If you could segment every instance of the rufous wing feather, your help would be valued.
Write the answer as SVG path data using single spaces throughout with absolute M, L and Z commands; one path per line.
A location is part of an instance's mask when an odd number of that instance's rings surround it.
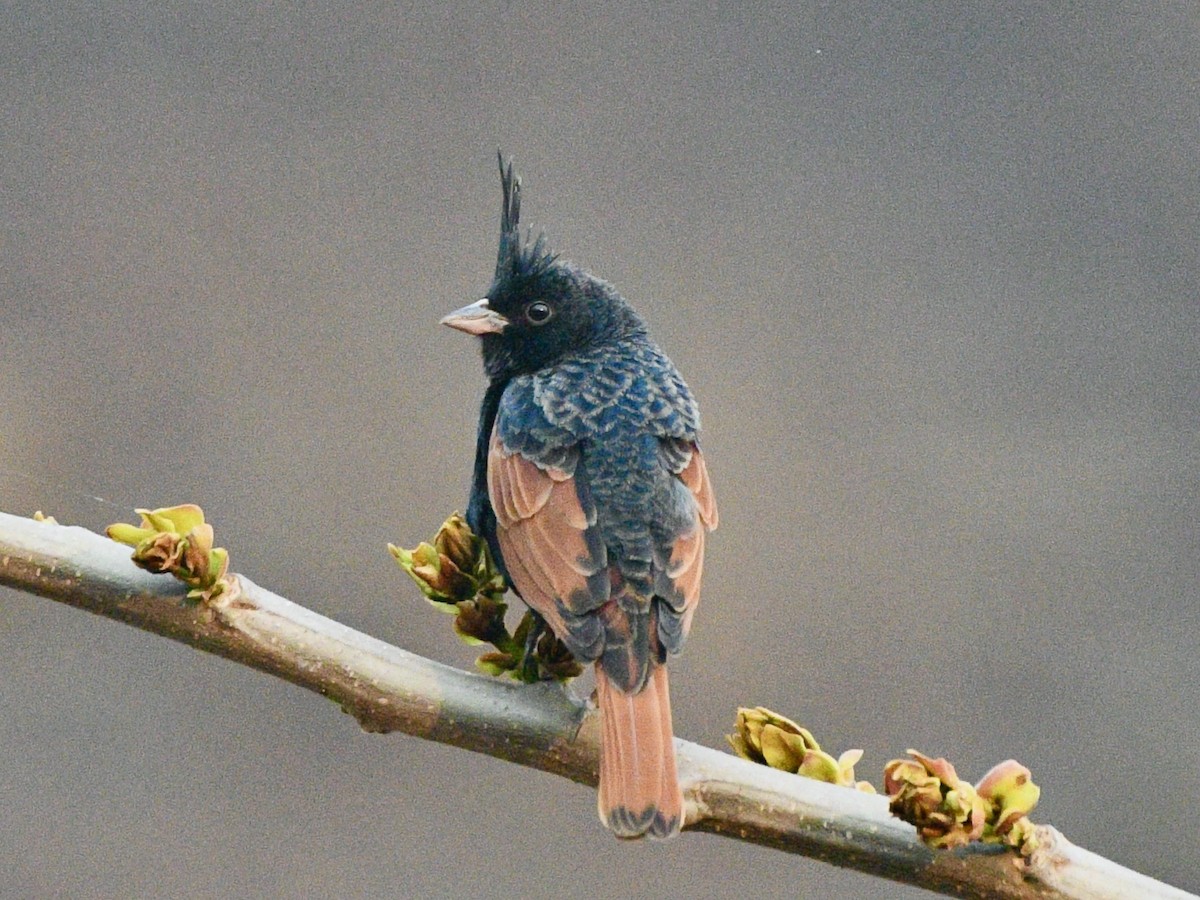
M 705 533 L 717 527 L 718 517 L 716 503 L 702 454 L 698 446 L 692 443 L 690 459 L 678 474 L 679 478 L 690 491 L 695 502 L 696 516 L 694 527 L 678 536 L 670 547 L 670 555 L 663 573 L 670 584 L 661 591 L 674 614 L 664 616 L 660 624 L 662 641 L 670 652 L 678 652 L 690 628 L 691 622 L 699 603 L 704 556 Z
M 488 462 L 488 491 L 497 519 L 497 537 L 506 566 L 520 596 L 549 623 L 554 632 L 570 644 L 572 633 L 563 617 L 563 606 L 572 612 L 587 612 L 608 600 L 608 578 L 596 576 L 607 568 L 603 546 L 589 540 L 589 519 L 580 502 L 573 476 L 556 467 L 542 468 L 521 454 L 508 452 L 495 432 L 490 443 Z
M 700 519 L 708 530 L 715 530 L 718 525 L 718 513 L 714 495 L 701 450 L 693 443 L 691 459 L 679 474 L 680 478 L 692 493 L 695 498 Z

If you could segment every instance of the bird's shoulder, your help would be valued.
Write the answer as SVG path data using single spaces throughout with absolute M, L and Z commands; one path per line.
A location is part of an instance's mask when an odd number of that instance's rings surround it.
M 580 351 L 536 373 L 512 379 L 502 402 L 503 418 L 539 430 L 552 430 L 579 440 L 600 437 L 620 429 L 633 429 L 665 437 L 694 440 L 700 428 L 698 407 L 681 375 L 662 350 L 647 338 Z

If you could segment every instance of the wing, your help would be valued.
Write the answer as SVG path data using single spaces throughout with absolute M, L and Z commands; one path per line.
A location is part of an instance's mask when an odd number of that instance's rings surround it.
M 577 445 L 524 447 L 521 453 L 510 448 L 502 441 L 499 419 L 490 439 L 487 467 L 488 491 L 497 522 L 497 539 L 512 582 L 526 603 L 544 617 L 576 657 L 588 661 L 596 659 L 604 649 L 604 627 L 594 612 L 609 600 L 610 590 L 606 549 L 595 526 L 596 514 L 584 481 L 575 479 L 580 457 Z
M 717 528 L 718 516 L 714 494 L 702 453 L 694 440 L 664 439 L 660 445 L 660 456 L 664 464 L 677 478 L 684 489 L 681 504 L 691 510 L 690 519 L 684 517 L 685 524 L 656 549 L 655 594 L 661 598 L 657 612 L 658 637 L 667 652 L 677 653 L 681 650 L 699 602 L 704 552 L 705 532 Z
M 717 524 L 716 506 L 703 457 L 692 435 L 645 434 L 662 423 L 641 413 L 634 430 L 611 429 L 594 439 L 608 446 L 608 452 L 583 454 L 590 428 L 565 428 L 578 422 L 555 421 L 525 379 L 517 379 L 505 392 L 489 438 L 486 468 L 488 495 L 496 523 L 496 543 L 511 581 L 524 600 L 543 616 L 577 658 L 587 661 L 599 659 L 613 681 L 626 691 L 640 691 L 654 663 L 681 649 L 699 600 L 705 533 Z

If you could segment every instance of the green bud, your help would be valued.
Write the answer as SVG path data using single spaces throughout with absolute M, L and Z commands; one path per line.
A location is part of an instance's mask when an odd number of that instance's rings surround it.
M 434 545 L 440 556 L 444 557 L 462 572 L 473 573 L 479 561 L 484 541 L 473 533 L 463 517 L 456 512 L 444 522 L 434 539 Z
M 1030 770 L 1015 760 L 1009 759 L 994 766 L 977 784 L 976 790 L 988 805 L 987 828 L 984 839 L 993 842 L 1002 842 L 1014 846 L 1021 846 L 1032 832 L 1032 825 L 1026 817 L 1036 806 L 1040 796 L 1040 788 L 1032 780 Z
M 398 563 L 412 578 L 426 598 L 446 611 L 457 614 L 456 604 L 470 600 L 480 593 L 498 600 L 506 590 L 503 577 L 494 566 L 483 540 L 473 534 L 464 519 L 455 512 L 440 528 L 432 543 L 423 542 L 411 551 L 389 544 L 388 549 Z
M 737 754 L 751 761 L 792 772 L 797 771 L 804 754 L 808 749 L 821 749 L 811 733 L 791 720 L 764 707 L 738 709 L 735 733 L 726 738 Z
M 172 574 L 191 588 L 188 595 L 192 600 L 208 601 L 222 593 L 228 588 L 228 553 L 222 548 L 213 548 L 213 527 L 205 522 L 202 509 L 193 503 L 153 510 L 137 509 L 141 519 L 140 527 L 118 522 L 105 529 L 111 539 L 135 547 L 132 557 L 135 564 L 151 572 Z
M 910 749 L 911 760 L 892 760 L 885 767 L 884 789 L 891 799 L 889 808 L 893 815 L 915 826 L 923 841 L 929 846 L 940 849 L 956 848 L 981 837 L 985 822 L 985 804 L 972 786 L 960 780 L 951 764 L 943 758 L 934 759 Z
M 753 762 L 834 784 L 853 787 L 874 793 L 874 788 L 865 782 L 855 784 L 854 766 L 861 758 L 862 750 L 847 750 L 837 760 L 822 749 L 810 731 L 788 718 L 763 707 L 738 709 L 735 733 L 726 736 L 728 743 L 738 755 Z

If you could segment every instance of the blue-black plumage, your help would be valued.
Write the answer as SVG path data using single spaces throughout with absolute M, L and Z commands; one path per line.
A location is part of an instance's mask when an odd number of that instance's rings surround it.
M 581 660 L 596 663 L 602 734 L 599 804 L 601 818 L 619 837 L 668 836 L 678 831 L 684 815 L 677 781 L 665 661 L 682 649 L 699 597 L 705 532 L 717 526 L 716 505 L 698 442 L 698 406 L 674 365 L 649 337 L 644 322 L 612 286 L 551 254 L 542 235 L 533 241 L 520 235 L 520 181 L 500 158 L 503 198 L 500 244 L 495 275 L 485 298 L 444 317 L 443 323 L 481 337 L 484 368 L 489 380 L 481 409 L 468 521 L 485 539 L 512 586 Z

